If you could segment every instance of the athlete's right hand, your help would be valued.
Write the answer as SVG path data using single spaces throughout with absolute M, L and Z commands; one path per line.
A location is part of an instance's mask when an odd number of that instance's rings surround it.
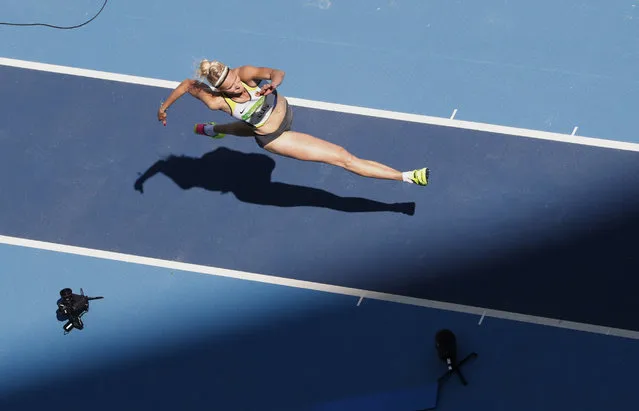
M 164 126 L 166 126 L 167 120 L 166 122 L 167 116 L 167 115 L 165 111 L 160 108 L 158 111 L 157 116 L 158 116 L 158 120 L 163 123 Z

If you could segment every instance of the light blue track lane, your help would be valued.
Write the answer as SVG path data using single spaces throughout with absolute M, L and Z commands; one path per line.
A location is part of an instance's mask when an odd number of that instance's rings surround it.
M 417 0 L 271 0 L 266 6 L 262 1 L 216 2 L 197 0 L 170 2 L 110 0 L 101 15 L 92 23 L 76 31 L 58 31 L 46 28 L 13 28 L 0 26 L 0 56 L 172 80 L 179 80 L 194 73 L 194 64 L 202 58 L 219 58 L 233 65 L 250 64 L 282 67 L 288 74 L 282 90 L 295 97 L 446 117 L 458 108 L 457 118 L 568 133 L 577 125 L 582 135 L 638 142 L 636 111 L 639 88 L 636 74 L 639 70 L 639 3 L 635 0 L 540 0 L 533 2 L 494 0 L 421 1 Z M 36 22 L 66 25 L 82 23 L 97 12 L 104 0 L 53 1 L 4 1 L 1 21 Z M 399 99 L 396 92 L 409 90 Z
M 639 345 L 630 340 L 487 318 L 478 326 L 478 316 L 365 300 L 358 307 L 356 298 L 86 257 L 0 245 L 3 275 L 0 279 L 0 296 L 5 313 L 0 321 L 0 406 L 3 410 L 67 409 L 69 398 L 101 411 L 123 406 L 138 409 L 212 408 L 234 410 L 336 410 L 330 405 L 361 401 L 381 393 L 398 396 L 405 390 L 423 386 L 425 391 L 446 369 L 436 356 L 432 338 L 437 330 L 447 326 L 457 333 L 460 357 L 474 350 L 480 355 L 463 370 L 471 385 L 463 388 L 455 377 L 441 388 L 439 410 L 562 410 L 573 408 L 581 410 L 622 409 L 634 399 L 631 363 L 639 358 Z M 84 317 L 85 329 L 65 335 L 54 314 L 59 289 L 67 286 L 106 298 L 91 302 L 90 311 Z

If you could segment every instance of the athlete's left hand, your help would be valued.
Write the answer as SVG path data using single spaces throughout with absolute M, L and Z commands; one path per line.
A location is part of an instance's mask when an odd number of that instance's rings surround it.
M 270 94 L 275 90 L 276 86 L 275 87 L 272 83 L 268 83 L 263 86 L 262 86 L 260 91 L 256 93 L 256 95 L 261 96 L 265 96 Z

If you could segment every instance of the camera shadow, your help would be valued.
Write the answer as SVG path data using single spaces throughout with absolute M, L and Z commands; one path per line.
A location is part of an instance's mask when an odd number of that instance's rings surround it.
M 321 189 L 271 181 L 273 171 L 276 163 L 270 156 L 254 153 L 244 153 L 224 147 L 221 147 L 198 158 L 172 155 L 153 164 L 135 181 L 134 188 L 142 194 L 144 191 L 144 183 L 158 173 L 164 174 L 180 187 L 185 190 L 197 187 L 210 191 L 218 191 L 222 193 L 232 192 L 238 200 L 252 204 L 282 207 L 321 207 L 344 212 L 394 212 L 414 216 L 415 202 L 395 203 L 387 203 L 359 197 L 342 197 Z

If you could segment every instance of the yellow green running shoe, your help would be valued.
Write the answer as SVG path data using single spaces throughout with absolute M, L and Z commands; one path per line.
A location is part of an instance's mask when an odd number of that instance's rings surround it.
M 411 175 L 410 176 L 411 181 L 416 184 L 420 185 L 425 186 L 429 183 L 429 176 L 430 172 L 429 168 L 421 168 L 423 169 L 413 170 Z
M 212 135 L 206 133 L 205 130 L 205 126 L 209 125 L 213 126 L 217 123 L 213 122 L 208 122 L 210 123 L 203 123 L 195 124 L 194 129 L 194 133 L 208 136 L 212 138 L 219 139 L 223 138 L 226 135 L 222 133 L 216 133 Z

